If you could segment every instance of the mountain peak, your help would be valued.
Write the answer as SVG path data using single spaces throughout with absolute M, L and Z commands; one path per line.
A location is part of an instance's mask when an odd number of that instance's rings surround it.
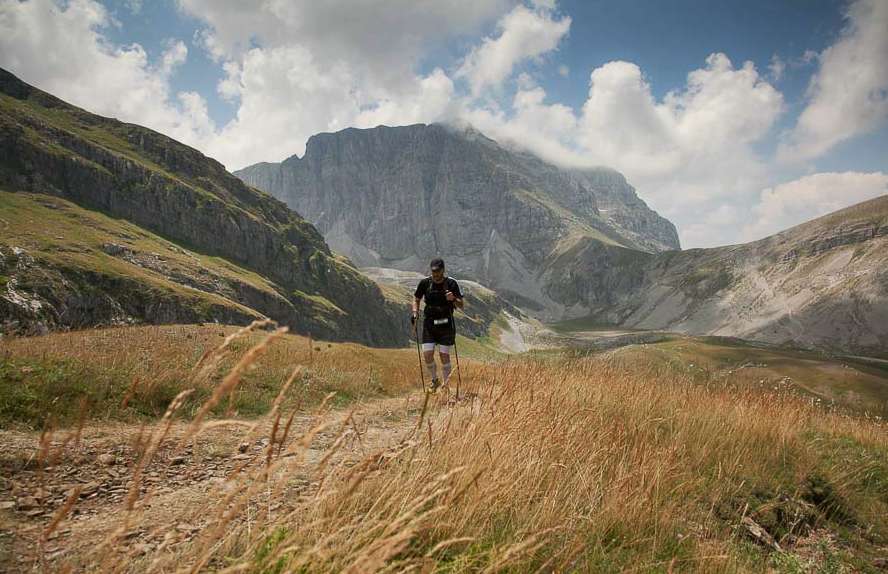
M 618 173 L 612 170 L 567 171 L 528 153 L 511 151 L 467 124 L 416 124 L 410 126 L 351 129 L 311 137 L 303 158 L 291 158 L 280 164 L 255 165 L 235 173 L 245 181 L 278 197 L 316 224 L 334 250 L 341 252 L 361 266 L 392 267 L 409 271 L 424 271 L 427 260 L 437 255 L 453 262 L 454 269 L 466 276 L 554 309 L 560 305 L 545 294 L 545 278 L 540 276 L 548 260 L 558 257 L 578 241 L 588 240 L 609 245 L 651 252 L 679 248 L 674 226 L 647 207 Z

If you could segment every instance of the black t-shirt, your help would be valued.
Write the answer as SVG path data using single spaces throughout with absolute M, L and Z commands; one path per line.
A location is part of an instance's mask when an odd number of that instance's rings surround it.
M 449 316 L 452 310 L 453 304 L 446 299 L 446 291 L 452 292 L 456 297 L 461 299 L 462 295 L 457 281 L 449 277 L 445 277 L 443 283 L 437 284 L 429 277 L 420 281 L 414 294 L 415 298 L 420 299 L 425 298 L 425 305 L 424 312 L 427 317 L 439 318 Z

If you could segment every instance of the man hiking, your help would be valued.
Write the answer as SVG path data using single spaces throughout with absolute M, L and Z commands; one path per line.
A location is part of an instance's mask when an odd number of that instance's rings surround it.
M 462 309 L 464 305 L 462 293 L 456 280 L 445 276 L 445 267 L 443 259 L 435 258 L 430 263 L 431 276 L 423 279 L 419 283 L 414 294 L 411 322 L 415 325 L 418 315 L 420 301 L 425 297 L 424 316 L 421 342 L 426 369 L 431 379 L 431 389 L 433 393 L 443 382 L 437 375 L 437 367 L 434 357 L 434 351 L 437 344 L 442 365 L 443 381 L 448 381 L 451 371 L 450 350 L 455 344 L 456 333 L 453 318 L 453 307 Z

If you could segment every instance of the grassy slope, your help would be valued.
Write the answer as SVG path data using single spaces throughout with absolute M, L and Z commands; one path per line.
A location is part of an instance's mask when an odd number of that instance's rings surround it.
M 46 336 L 0 339 L 0 426 L 42 427 L 51 417 L 56 424 L 71 425 L 80 416 L 81 400 L 89 402 L 89 418 L 124 420 L 135 418 L 149 420 L 160 416 L 175 395 L 189 386 L 195 375 L 193 368 L 205 353 L 221 344 L 225 337 L 237 331 L 238 327 L 214 325 L 170 325 L 118 327 L 50 334 Z M 245 416 L 255 416 L 266 412 L 284 380 L 297 364 L 312 364 L 313 374 L 305 380 L 297 399 L 302 407 L 309 408 L 329 392 L 336 391 L 339 404 L 355 399 L 398 394 L 419 388 L 418 360 L 415 348 L 388 350 L 368 348 L 353 344 L 314 341 L 302 336 L 288 335 L 274 343 L 257 367 L 247 375 L 235 402 L 235 410 Z M 502 361 L 507 357 L 486 339 L 474 340 L 458 336 L 461 365 L 465 366 L 476 362 Z M 212 386 L 233 363 L 233 357 L 222 364 L 210 385 L 201 385 L 189 400 L 189 404 L 198 404 L 205 400 Z M 259 339 L 261 334 L 255 333 L 235 345 L 235 358 Z M 125 409 L 118 408 L 132 386 L 134 394 Z
M 738 341 L 733 343 L 717 338 L 693 338 L 681 337 L 671 341 L 622 349 L 617 353 L 628 360 L 636 360 L 659 364 L 702 380 L 716 379 L 740 386 L 768 388 L 783 386 L 795 389 L 816 402 L 851 410 L 860 414 L 888 418 L 888 368 L 871 363 L 851 359 L 831 358 L 812 352 L 777 349 L 751 345 Z
M 122 420 L 155 418 L 161 416 L 172 398 L 184 389 L 194 387 L 197 391 L 187 400 L 186 413 L 203 402 L 237 358 L 260 339 L 262 333 L 253 333 L 233 345 L 234 353 L 220 364 L 209 380 L 196 382 L 194 367 L 205 353 L 221 345 L 225 337 L 237 331 L 236 327 L 212 325 L 171 325 L 109 328 L 0 340 L 0 426 L 40 427 L 51 417 L 59 425 L 72 425 L 81 414 L 81 401 L 87 401 L 89 418 Z M 347 343 L 310 342 L 307 337 L 287 335 L 274 343 L 246 376 L 233 401 L 233 410 L 243 416 L 256 416 L 267 411 L 283 383 L 297 364 L 309 366 L 292 393 L 292 402 L 307 408 L 321 400 L 328 392 L 336 391 L 338 404 L 358 398 L 398 394 L 417 386 L 415 353 L 410 350 L 380 350 Z M 230 408 L 227 403 L 216 410 L 221 415 Z M 126 408 L 119 407 L 131 391 Z
M 649 263 L 644 284 L 616 309 L 604 309 L 628 324 L 651 328 L 669 328 L 699 334 L 709 332 L 732 333 L 745 338 L 847 352 L 853 351 L 883 357 L 885 334 L 878 319 L 862 328 L 861 337 L 842 334 L 855 329 L 846 326 L 860 323 L 860 317 L 884 308 L 885 233 L 888 228 L 888 194 L 801 224 L 768 237 L 746 244 L 660 253 Z M 870 339 L 863 345 L 856 342 L 868 333 L 877 336 L 877 340 Z M 836 266 L 836 259 L 844 250 L 850 259 Z M 786 301 L 787 312 L 771 305 L 774 301 Z M 760 298 L 758 291 L 765 287 L 774 292 Z M 813 297 L 799 307 L 793 302 Z M 737 323 L 724 322 L 726 317 L 734 318 Z M 650 305 L 653 300 L 661 301 L 662 306 Z
M 72 150 L 58 144 L 29 124 L 40 125 L 40 129 L 50 128 L 82 139 L 186 187 L 188 191 L 202 197 L 209 202 L 222 200 L 233 210 L 254 220 L 266 219 L 270 222 L 296 226 L 300 235 L 319 249 L 324 249 L 323 240 L 311 225 L 302 219 L 289 217 L 277 203 L 255 190 L 241 186 L 225 187 L 240 182 L 225 171 L 221 165 L 179 142 L 140 126 L 102 117 L 76 107 L 38 90 L 33 90 L 26 99 L 18 99 L 0 92 L 0 112 L 8 113 L 13 118 L 20 121 L 28 140 L 55 154 L 72 155 Z M 111 174 L 107 169 L 92 163 L 100 171 Z M 82 154 L 76 160 L 91 163 Z M 164 163 L 178 164 L 178 170 Z M 134 143 L 141 140 L 141 146 Z
M 139 130 L 148 131 L 143 128 L 99 117 L 49 97 L 38 96 L 27 100 L 19 100 L 0 92 L 0 110 L 6 111 L 13 117 L 24 120 L 33 118 L 97 145 L 112 153 L 187 187 L 189 191 L 203 197 L 207 201 L 217 200 L 218 189 L 216 194 L 210 192 L 201 185 L 182 174 L 176 173 L 155 162 L 144 150 L 140 150 L 128 141 L 127 136 Z M 71 155 L 71 150 L 57 144 L 25 123 L 23 127 L 27 139 L 46 151 L 58 155 Z M 231 207 L 251 218 L 256 219 L 256 215 L 229 194 L 225 194 L 224 199 L 230 202 Z M 81 156 L 76 159 L 81 162 L 90 164 L 99 171 L 111 175 L 107 169 Z M 45 107 L 48 101 L 52 107 Z
M 653 364 L 702 380 L 717 379 L 747 386 L 771 388 L 776 385 L 795 389 L 804 396 L 827 405 L 848 409 L 859 414 L 878 416 L 888 419 L 888 368 L 883 363 L 848 357 L 837 357 L 811 351 L 786 349 L 721 337 L 692 337 L 677 334 L 668 336 L 670 340 L 656 343 L 629 346 L 614 352 L 620 356 L 630 360 Z M 603 334 L 614 331 L 643 333 L 647 332 L 602 325 L 594 318 L 585 317 L 547 325 L 555 332 L 564 335 Z
M 703 342 L 674 342 L 588 357 L 553 354 L 486 364 L 466 362 L 463 390 L 477 396 L 477 402 L 433 415 L 421 439 L 386 454 L 367 453 L 372 466 L 359 465 L 357 483 L 348 468 L 323 470 L 327 486 L 322 497 L 307 499 L 294 515 L 270 519 L 263 513 L 230 525 L 214 564 L 251 563 L 259 571 L 281 562 L 298 571 L 342 571 L 352 564 L 423 565 L 450 572 L 505 568 L 607 572 L 624 569 L 723 572 L 801 571 L 804 566 L 875 572 L 874 562 L 888 550 L 888 437 L 884 422 L 844 415 L 813 403 L 784 387 L 742 385 L 722 377 L 718 368 L 691 369 L 684 359 L 725 364 L 737 360 L 736 351 Z M 76 419 L 78 398 L 83 395 L 105 410 L 99 414 L 111 418 L 156 417 L 175 393 L 192 385 L 193 367 L 207 350 L 217 347 L 232 327 L 165 326 L 106 329 L 0 341 L 0 387 L 3 424 L 42 417 Z M 338 390 L 344 399 L 399 394 L 415 387 L 415 350 L 373 350 L 350 344 L 328 344 L 288 335 L 270 346 L 230 400 L 225 399 L 215 411 L 254 415 L 267 411 L 281 384 L 296 363 L 308 367 L 291 393 L 295 406 L 315 404 L 327 391 Z M 183 410 L 188 416 L 209 393 L 216 381 L 261 333 L 240 342 Z M 754 543 L 740 523 L 749 516 L 781 543 L 779 552 Z M 118 407 L 133 381 L 138 381 L 125 410 Z M 187 554 L 175 556 L 181 566 L 194 558 Z
M 12 246 L 23 248 L 31 255 L 58 266 L 88 269 L 106 274 L 134 277 L 146 282 L 146 288 L 163 288 L 191 297 L 211 299 L 242 308 L 238 303 L 176 283 L 160 274 L 106 253 L 101 249 L 104 244 L 111 243 L 127 247 L 136 252 L 158 255 L 172 268 L 188 272 L 200 266 L 217 275 L 235 281 L 246 283 L 258 290 L 273 294 L 276 290 L 266 279 L 251 271 L 239 267 L 221 258 L 188 251 L 160 237 L 124 220 L 112 218 L 97 212 L 84 209 L 64 199 L 28 193 L 11 193 L 0 189 L 0 217 L 3 221 L 0 231 L 0 240 Z
M 332 254 L 315 228 L 282 203 L 248 186 L 226 171 L 222 165 L 191 148 L 145 128 L 94 115 L 25 84 L 7 72 L 0 69 L 0 144 L 7 152 L 0 163 L 0 175 L 12 192 L 31 191 L 64 195 L 79 205 L 124 218 L 194 251 L 227 259 L 232 273 L 247 268 L 280 286 L 279 292 L 290 302 L 270 302 L 260 310 L 304 332 L 314 332 L 330 338 L 347 337 L 389 346 L 403 343 L 392 308 L 386 305 L 376 286 L 354 269 L 349 262 Z

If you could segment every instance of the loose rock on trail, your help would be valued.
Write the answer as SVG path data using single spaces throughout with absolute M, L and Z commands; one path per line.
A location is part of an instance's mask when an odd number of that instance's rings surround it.
M 124 555 L 136 561 L 123 571 L 147 570 L 153 554 L 183 552 L 214 517 L 219 496 L 231 490 L 231 482 L 284 453 L 307 432 L 325 425 L 312 439 L 308 448 L 295 456 L 301 457 L 295 468 L 289 465 L 286 476 L 272 477 L 284 495 L 250 500 L 254 513 L 283 514 L 314 494 L 322 477 L 314 471 L 319 464 L 351 466 L 372 452 L 396 447 L 410 436 L 422 411 L 423 397 L 418 393 L 404 397 L 377 400 L 356 406 L 353 410 L 328 410 L 317 414 L 297 413 L 284 443 L 280 443 L 285 420 L 281 419 L 277 433 L 272 432 L 273 421 L 263 420 L 250 433 L 249 441 L 243 437 L 257 422 L 244 420 L 212 421 L 197 436 L 180 446 L 180 441 L 188 432 L 188 422 L 174 422 L 152 459 L 143 470 L 129 528 L 117 533 L 116 547 L 125 546 Z M 0 463 L 0 572 L 55 570 L 64 563 L 79 570 L 102 560 L 95 550 L 125 524 L 127 501 L 150 427 L 141 425 L 112 423 L 85 426 L 78 434 L 76 429 L 60 431 L 42 442 L 40 432 L 0 431 L 3 446 Z M 74 495 L 73 505 L 57 526 L 50 526 Z M 431 399 L 439 405 L 446 403 L 446 396 Z M 276 434 L 275 445 L 269 450 L 269 437 Z

